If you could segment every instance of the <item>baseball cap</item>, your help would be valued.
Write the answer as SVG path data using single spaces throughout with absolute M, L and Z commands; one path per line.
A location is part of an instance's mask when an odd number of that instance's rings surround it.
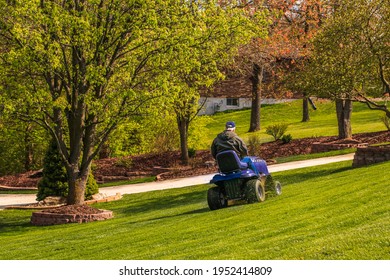
M 226 124 L 226 129 L 234 129 L 235 127 L 235 123 L 232 121 L 228 121 Z

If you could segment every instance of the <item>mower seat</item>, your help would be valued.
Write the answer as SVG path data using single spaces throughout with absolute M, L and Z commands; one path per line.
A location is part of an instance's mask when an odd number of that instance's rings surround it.
M 242 170 L 244 170 L 248 168 L 248 164 L 241 161 L 238 156 L 236 152 L 232 150 L 226 150 L 228 151 L 224 151 L 217 154 L 216 159 L 220 172 L 225 173 L 229 173 L 236 172 Z

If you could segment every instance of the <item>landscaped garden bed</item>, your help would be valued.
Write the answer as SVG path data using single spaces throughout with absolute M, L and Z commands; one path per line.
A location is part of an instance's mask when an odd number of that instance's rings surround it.
M 354 167 L 358 167 L 386 161 L 390 160 L 390 145 L 385 145 L 381 146 L 359 147 L 356 152 L 354 157 L 353 164 Z
M 103 210 L 94 208 L 87 205 L 70 205 L 66 206 L 62 206 L 57 208 L 53 208 L 49 210 L 44 210 L 37 212 L 32 212 L 31 223 L 34 225 L 42 226 L 47 225 L 55 225 L 69 223 L 85 223 L 95 221 L 99 221 L 109 219 L 113 217 L 113 212 L 108 210 Z

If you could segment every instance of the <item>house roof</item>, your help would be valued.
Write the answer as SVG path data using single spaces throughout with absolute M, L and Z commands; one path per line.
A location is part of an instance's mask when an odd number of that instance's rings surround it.
M 249 78 L 241 77 L 237 77 L 235 78 L 231 78 L 221 81 L 217 83 L 206 93 L 202 94 L 202 96 L 217 97 L 247 98 L 251 97 L 252 93 L 251 94 L 252 87 L 251 82 Z
M 231 98 L 252 98 L 252 83 L 249 77 L 238 77 L 228 78 L 215 84 L 212 88 L 201 92 L 201 97 Z M 302 94 L 285 91 L 281 96 L 281 89 L 265 81 L 262 86 L 262 92 L 261 94 L 263 98 L 301 98 Z

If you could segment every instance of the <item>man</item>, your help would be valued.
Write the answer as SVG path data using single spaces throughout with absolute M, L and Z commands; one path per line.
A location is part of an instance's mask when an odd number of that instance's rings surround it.
M 248 155 L 248 151 L 246 146 L 242 139 L 238 137 L 235 131 L 236 126 L 234 122 L 228 121 L 226 124 L 226 128 L 223 132 L 219 133 L 212 143 L 211 148 L 211 153 L 215 160 L 217 154 L 223 151 L 230 150 L 234 150 L 240 158 L 242 158 Z

